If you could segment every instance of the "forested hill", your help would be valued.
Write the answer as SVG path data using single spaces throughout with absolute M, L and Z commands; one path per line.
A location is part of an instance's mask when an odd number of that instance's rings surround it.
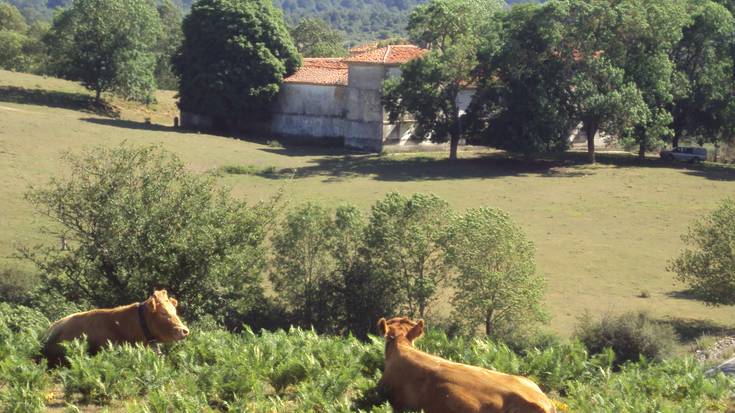
M 283 9 L 288 25 L 294 25 L 303 17 L 318 17 L 325 21 L 333 27 L 345 33 L 347 38 L 352 42 L 376 39 L 381 39 L 403 35 L 409 12 L 418 4 L 425 0 L 274 0 L 274 4 Z
M 358 43 L 363 41 L 400 36 L 404 35 L 405 28 L 410 11 L 417 5 L 427 0 L 273 0 L 274 4 L 283 9 L 286 22 L 290 25 L 295 25 L 302 17 L 317 17 L 325 21 L 335 28 L 345 33 L 348 40 L 352 43 Z M 53 13 L 53 8 L 62 7 L 73 0 L 7 0 L 12 4 L 16 6 L 29 21 L 50 19 Z M 171 0 L 187 11 L 195 0 Z M 507 0 L 509 4 L 525 2 L 534 0 Z

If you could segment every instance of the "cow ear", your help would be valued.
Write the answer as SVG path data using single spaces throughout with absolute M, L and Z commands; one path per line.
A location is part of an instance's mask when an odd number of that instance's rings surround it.
M 157 301 L 155 296 L 153 296 L 147 300 L 147 304 L 150 308 L 152 313 L 153 313 L 156 311 L 157 307 Z
M 423 335 L 424 331 L 424 322 L 423 320 L 419 320 L 411 329 L 407 334 L 406 336 L 409 341 L 413 341 L 419 338 Z
M 170 303 L 174 306 L 172 307 L 177 307 L 178 303 L 178 301 L 174 298 L 169 298 Z
M 378 321 L 377 325 L 378 329 L 378 333 L 383 337 L 387 336 L 388 330 L 387 323 L 385 319 L 386 318 L 382 318 Z

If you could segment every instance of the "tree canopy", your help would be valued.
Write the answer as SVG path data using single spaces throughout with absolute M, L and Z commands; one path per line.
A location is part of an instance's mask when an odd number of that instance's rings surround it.
M 52 68 L 55 73 L 67 79 L 80 81 L 84 86 L 95 92 L 98 102 L 103 92 L 110 91 L 127 98 L 148 103 L 153 102 L 156 85 L 154 74 L 156 63 L 154 48 L 161 31 L 161 27 L 156 10 L 148 0 L 77 0 L 72 3 L 72 7 L 57 15 L 47 40 L 51 52 Z
M 477 47 L 484 32 L 481 28 L 485 28 L 492 24 L 493 14 L 499 11 L 504 3 L 493 0 L 434 0 L 416 8 L 411 15 L 408 28 L 412 41 L 431 49 L 428 55 L 405 64 L 400 76 L 385 82 L 383 102 L 393 122 L 410 115 L 416 122 L 415 135 L 422 138 L 428 135 L 433 142 L 450 142 L 450 159 L 456 160 L 459 142 L 463 134 L 462 125 L 464 113 L 460 100 L 460 93 L 468 86 L 476 83 Z
M 344 35 L 340 32 L 331 28 L 326 22 L 317 18 L 304 18 L 294 27 L 290 29 L 291 35 L 295 44 L 302 56 L 307 57 L 337 57 L 346 56 L 348 52 L 345 46 L 346 42 Z
M 291 39 L 280 11 L 273 6 L 269 0 L 200 0 L 192 6 L 192 11 L 184 20 L 183 26 L 184 38 L 181 48 L 173 59 L 174 69 L 180 81 L 180 106 L 182 110 L 219 117 L 229 117 L 250 116 L 261 111 L 276 95 L 284 78 L 296 71 L 301 63 L 301 58 Z

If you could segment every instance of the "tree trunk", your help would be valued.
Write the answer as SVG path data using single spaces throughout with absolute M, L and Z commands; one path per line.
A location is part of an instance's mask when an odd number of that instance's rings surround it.
M 458 109 L 455 105 L 452 109 L 453 116 L 452 117 L 453 126 L 451 127 L 450 138 L 450 160 L 455 162 L 458 158 L 458 146 L 461 135 L 461 128 L 459 112 L 459 107 Z M 455 92 L 454 95 L 453 102 L 456 102 L 457 97 Z
M 585 132 L 587 136 L 588 156 L 588 160 L 590 164 L 596 164 L 595 145 L 594 139 L 597 132 L 597 126 L 589 121 L 584 123 L 585 128 Z
M 714 149 L 713 160 L 715 163 L 718 162 L 718 158 L 720 146 L 718 142 L 717 141 L 714 145 Z
M 638 155 L 640 160 L 645 160 L 646 148 L 645 141 L 642 141 L 640 144 L 639 149 L 639 153 Z
M 494 311 L 492 310 L 491 310 L 486 312 L 485 321 L 485 330 L 486 336 L 490 337 L 492 335 L 494 328 L 492 319 Z
M 673 148 L 677 148 L 679 145 L 680 138 L 680 134 L 677 130 L 677 133 L 676 131 L 672 140 L 672 144 Z
M 449 159 L 455 162 L 458 158 L 458 152 L 459 136 L 452 134 L 450 141 L 450 155 Z
M 94 91 L 96 92 L 95 101 L 98 104 L 102 103 L 101 102 L 101 90 L 102 89 L 98 88 Z

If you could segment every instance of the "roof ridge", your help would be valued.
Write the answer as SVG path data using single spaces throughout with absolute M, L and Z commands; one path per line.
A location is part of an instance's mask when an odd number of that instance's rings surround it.
M 384 65 L 387 61 L 387 59 L 390 53 L 392 45 L 387 45 L 386 51 L 383 57 L 382 62 Z

